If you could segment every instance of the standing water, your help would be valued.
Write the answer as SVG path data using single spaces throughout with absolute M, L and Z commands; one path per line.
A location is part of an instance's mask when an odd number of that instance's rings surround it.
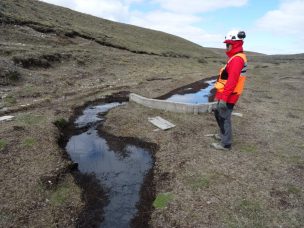
M 100 182 L 106 193 L 108 199 L 108 203 L 104 208 L 103 221 L 100 227 L 110 228 L 121 227 L 129 227 L 132 220 L 138 212 L 136 205 L 140 202 L 140 191 L 145 177 L 153 165 L 153 161 L 150 150 L 131 143 L 124 143 L 117 137 L 112 137 L 108 139 L 98 132 L 98 127 L 104 120 L 104 116 L 109 110 L 123 104 L 114 102 L 114 103 L 103 104 L 95 106 L 88 107 L 84 110 L 82 115 L 77 118 L 74 123 L 77 128 L 86 130 L 82 133 L 71 137 L 66 145 L 66 149 L 74 162 L 78 163 L 78 168 L 81 173 L 93 173 Z
M 209 97 L 211 96 L 211 90 L 214 88 L 214 84 L 216 80 L 209 80 L 209 81 L 204 82 L 208 84 L 206 87 L 201 89 L 193 93 L 191 90 L 193 89 L 190 87 L 185 89 L 183 94 L 175 94 L 165 100 L 169 101 L 185 103 L 198 104 L 204 103 L 208 103 L 210 99 Z M 189 91 L 189 93 L 186 92 Z
M 214 76 L 207 79 L 200 80 L 196 82 L 190 84 L 173 90 L 174 91 L 171 91 L 166 94 L 156 98 L 156 99 L 160 99 L 169 101 L 182 103 L 199 104 L 211 102 L 213 101 L 215 93 L 214 85 L 216 81 L 217 76 Z

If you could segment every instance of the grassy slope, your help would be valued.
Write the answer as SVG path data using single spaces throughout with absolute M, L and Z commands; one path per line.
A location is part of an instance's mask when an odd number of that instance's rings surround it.
M 211 51 L 220 56 L 222 56 L 226 57 L 225 53 L 225 49 L 223 48 L 206 48 L 206 49 Z M 251 57 L 252 56 L 265 56 L 265 54 L 254 52 L 250 52 L 245 50 L 246 54 Z
M 37 1 L 33 0 L 5 0 L 0 2 L 0 20 L 9 21 L 21 24 L 26 24 L 37 29 L 44 31 L 54 31 L 58 33 L 73 35 L 77 34 L 83 36 L 95 39 L 101 43 L 127 49 L 136 52 L 141 52 L 152 53 L 162 55 L 172 55 L 188 57 L 193 57 L 214 56 L 214 53 L 208 51 L 200 46 L 178 37 L 164 33 L 138 27 L 110 21 L 87 15 L 75 12 L 71 10 Z

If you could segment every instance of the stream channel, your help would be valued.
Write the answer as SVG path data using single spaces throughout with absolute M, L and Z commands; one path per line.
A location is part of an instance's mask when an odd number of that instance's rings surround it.
M 139 223 L 144 225 L 145 221 L 133 221 L 137 217 L 141 206 L 138 204 L 147 199 L 141 199 L 142 192 L 141 191 L 146 178 L 151 171 L 154 163 L 153 155 L 150 147 L 133 139 L 111 136 L 102 130 L 102 123 L 104 122 L 106 113 L 111 109 L 125 104 L 126 103 L 113 102 L 111 103 L 103 103 L 96 105 L 89 105 L 83 110 L 81 115 L 74 120 L 74 128 L 79 130 L 77 134 L 71 136 L 68 141 L 65 148 L 73 161 L 78 164 L 78 170 L 83 174 L 93 174 L 101 185 L 107 199 L 107 202 L 103 209 L 102 221 L 99 227 L 109 228 L 138 226 Z M 139 219 L 144 219 L 149 220 L 149 215 L 144 218 Z M 151 199 L 149 203 L 152 205 Z
M 157 150 L 157 145 L 151 143 L 143 142 L 134 138 L 127 138 L 114 136 L 106 132 L 102 126 L 105 120 L 105 117 L 109 110 L 126 104 L 126 102 L 117 102 L 111 98 L 111 101 L 102 101 L 102 102 L 88 105 L 77 114 L 72 120 L 73 130 L 68 134 L 68 138 L 65 148 L 73 162 L 76 163 L 81 174 L 85 175 L 89 175 L 93 174 L 102 189 L 103 195 L 97 197 L 102 198 L 106 198 L 106 204 L 98 206 L 103 208 L 96 212 L 101 214 L 96 216 L 100 218 L 97 222 L 99 227 L 109 228 L 142 227 L 147 227 L 152 209 L 152 203 L 155 197 L 155 192 L 153 182 L 153 173 L 154 157 L 153 153 Z M 199 104 L 213 101 L 214 91 L 213 89 L 215 80 L 213 76 L 212 78 L 202 80 L 176 89 L 158 98 L 178 102 Z

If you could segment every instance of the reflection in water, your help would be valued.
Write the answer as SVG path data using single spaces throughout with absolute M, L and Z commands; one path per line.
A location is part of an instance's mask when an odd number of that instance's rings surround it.
M 127 144 L 122 147 L 123 151 L 112 151 L 105 139 L 101 137 L 96 129 L 96 124 L 91 125 L 103 119 L 97 115 L 106 112 L 110 109 L 121 104 L 118 103 L 112 103 L 88 108 L 84 110 L 83 115 L 78 118 L 75 122 L 76 126 L 83 127 L 88 125 L 93 126 L 85 132 L 71 137 L 66 147 L 66 149 L 70 155 L 73 161 L 78 163 L 80 172 L 85 173 L 94 173 L 99 180 L 106 191 L 109 199 L 109 203 L 104 209 L 104 220 L 100 227 L 128 227 L 131 220 L 137 213 L 136 203 L 140 200 L 140 190 L 145 176 L 152 167 L 153 161 L 149 151 L 134 145 Z
M 103 120 L 103 118 L 97 115 L 105 113 L 111 109 L 116 107 L 123 104 L 121 104 L 117 102 L 113 102 L 113 103 L 104 104 L 95 106 L 91 106 L 87 108 L 83 111 L 83 115 L 79 116 L 75 121 L 75 125 L 78 127 L 84 127 L 88 125 L 92 126 L 92 125 L 97 123 L 99 121 Z
M 208 103 L 209 101 L 209 97 L 211 96 L 211 92 L 210 92 L 214 87 L 215 81 L 217 80 L 210 80 L 205 82 L 209 84 L 206 88 L 202 89 L 195 93 L 186 93 L 182 95 L 178 94 L 174 94 L 174 95 L 166 99 L 168 101 L 179 102 L 184 103 L 199 104 L 204 103 Z M 188 89 L 191 90 L 191 88 Z

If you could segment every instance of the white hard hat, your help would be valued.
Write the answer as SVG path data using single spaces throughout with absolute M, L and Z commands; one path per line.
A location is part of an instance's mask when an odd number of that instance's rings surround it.
M 232 30 L 230 31 L 229 31 L 225 37 L 225 39 L 224 43 L 231 41 L 243 40 L 246 36 L 246 35 L 244 31 L 236 30 Z

